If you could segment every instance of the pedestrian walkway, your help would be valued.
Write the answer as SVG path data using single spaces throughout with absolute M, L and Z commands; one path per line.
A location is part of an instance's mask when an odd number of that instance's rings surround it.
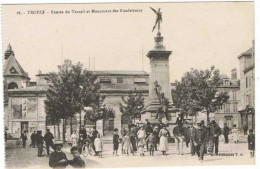
M 170 143 L 170 150 L 167 156 L 162 156 L 160 152 L 156 151 L 154 156 L 149 156 L 149 152 L 146 152 L 145 157 L 140 157 L 137 153 L 135 156 L 129 155 L 121 155 L 121 152 L 119 152 L 119 156 L 113 156 L 112 149 L 112 144 L 105 144 L 104 146 L 103 159 L 93 156 L 89 156 L 86 158 L 82 157 L 85 161 L 87 168 L 118 167 L 148 167 L 171 166 L 177 166 L 206 165 L 237 165 L 254 164 L 254 158 L 249 158 L 250 156 L 247 150 L 247 144 L 243 143 L 233 144 L 235 143 L 225 144 L 221 142 L 219 148 L 219 156 L 214 156 L 206 155 L 203 163 L 200 163 L 197 158 L 197 156 L 191 156 L 189 148 L 184 147 L 184 155 L 178 155 L 174 143 Z M 49 168 L 48 164 L 49 160 L 47 156 L 41 157 L 37 157 L 37 148 L 28 148 L 28 147 L 24 149 L 22 148 L 10 148 L 6 149 L 6 168 L 12 168 L 21 167 L 32 168 L 34 169 L 39 167 L 45 168 Z M 68 159 L 72 159 L 70 152 L 70 147 L 66 146 L 62 150 L 67 154 Z M 46 151 L 44 151 L 43 155 L 46 155 Z

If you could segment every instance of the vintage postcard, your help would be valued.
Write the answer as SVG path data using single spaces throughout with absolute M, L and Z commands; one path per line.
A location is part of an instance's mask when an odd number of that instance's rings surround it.
M 4 112 L 5 168 L 98 168 L 199 166 L 226 165 L 255 165 L 255 43 L 254 2 L 246 2 L 211 2 L 125 3 L 53 4 L 2 4 L 2 61 Z

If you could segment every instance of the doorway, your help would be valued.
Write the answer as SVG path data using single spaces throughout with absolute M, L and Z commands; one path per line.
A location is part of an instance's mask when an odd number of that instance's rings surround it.
M 103 128 L 104 136 L 112 136 L 114 132 L 114 118 L 109 118 L 111 119 L 104 119 L 104 124 Z

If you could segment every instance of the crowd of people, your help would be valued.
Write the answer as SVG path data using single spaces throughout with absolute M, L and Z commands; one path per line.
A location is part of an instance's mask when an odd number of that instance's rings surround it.
M 113 140 L 113 156 L 119 156 L 118 150 L 121 146 L 121 152 L 120 154 L 129 156 L 130 154 L 134 155 L 138 154 L 143 157 L 147 151 L 152 157 L 155 151 L 159 151 L 165 156 L 169 150 L 169 146 L 168 141 L 174 138 L 175 145 L 178 155 L 184 155 L 183 146 L 189 147 L 191 156 L 197 155 L 200 162 L 202 162 L 204 158 L 205 153 L 211 155 L 218 155 L 219 149 L 219 137 L 223 133 L 225 145 L 229 143 L 229 134 L 231 133 L 231 129 L 225 123 L 223 128 L 221 129 L 217 123 L 213 120 L 206 125 L 203 120 L 194 124 L 181 120 L 177 117 L 176 125 L 172 131 L 172 137 L 166 125 L 161 122 L 152 126 L 148 121 L 146 125 L 138 126 L 134 124 L 123 127 L 120 134 L 117 128 L 114 129 Z M 82 147 L 88 143 L 91 143 L 91 147 L 94 151 L 94 155 L 102 159 L 103 145 L 103 141 L 95 126 L 91 132 L 87 132 L 83 126 L 78 133 L 74 130 L 70 138 L 71 152 L 74 158 L 73 160 L 68 160 L 66 154 L 61 151 L 62 143 L 53 142 L 54 138 L 49 128 L 43 137 L 42 131 L 34 131 L 31 136 L 31 142 L 30 147 L 33 148 L 38 147 L 38 157 L 42 157 L 43 148 L 46 148 L 47 155 L 49 156 L 49 166 L 53 168 L 64 168 L 68 165 L 78 168 L 86 166 L 84 162 L 79 155 L 82 154 Z M 251 157 L 254 157 L 255 143 L 255 136 L 251 128 L 248 135 L 248 150 L 250 151 Z M 237 134 L 238 132 L 235 125 L 232 131 L 232 137 L 235 144 L 239 142 Z M 21 134 L 20 140 L 22 138 L 22 146 L 25 147 L 26 145 L 27 136 L 25 132 Z M 54 150 L 50 155 L 50 146 Z

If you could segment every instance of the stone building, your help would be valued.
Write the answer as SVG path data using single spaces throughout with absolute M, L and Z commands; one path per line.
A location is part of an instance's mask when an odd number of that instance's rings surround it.
M 242 126 L 247 126 L 248 129 L 254 129 L 255 125 L 255 66 L 254 45 L 254 40 L 253 42 L 253 47 L 239 55 L 238 57 L 240 66 L 240 95 L 241 103 L 239 107 L 239 111 L 241 115 Z
M 228 127 L 232 128 L 234 124 L 240 129 L 242 129 L 241 120 L 240 115 L 238 111 L 238 105 L 240 102 L 240 94 L 239 81 L 237 78 L 237 72 L 236 68 L 235 68 L 231 70 L 231 77 L 230 79 L 227 75 L 223 74 L 220 76 L 222 81 L 223 82 L 221 86 L 218 87 L 218 91 L 221 92 L 227 92 L 229 96 L 229 101 L 218 108 L 217 112 L 214 113 L 214 118 L 221 128 L 223 128 L 224 124 L 226 123 Z
M 20 136 L 21 131 L 27 131 L 29 134 L 35 130 L 41 130 L 45 131 L 46 126 L 51 129 L 53 133 L 57 133 L 58 128 L 46 122 L 46 115 L 44 105 L 44 100 L 46 97 L 46 92 L 50 83 L 46 78 L 47 74 L 41 74 L 43 73 L 37 75 L 37 86 L 28 86 L 23 88 L 19 88 L 8 90 L 9 101 L 8 108 L 10 113 L 5 112 L 9 117 L 8 124 L 9 132 L 15 137 Z M 119 110 L 119 104 L 122 100 L 121 97 L 127 96 L 129 91 L 135 89 L 143 94 L 146 101 L 148 97 L 148 91 L 149 76 L 146 72 L 140 71 L 93 71 L 93 73 L 97 75 L 99 80 L 101 84 L 101 89 L 100 91 L 102 96 L 105 96 L 104 104 L 112 108 L 115 112 L 115 119 L 110 119 L 98 121 L 96 124 L 82 118 L 82 122 L 87 128 L 88 131 L 94 126 L 96 126 L 99 132 L 105 137 L 107 136 L 110 137 L 113 133 L 114 128 L 122 129 L 120 128 L 124 125 L 127 125 L 128 121 L 121 117 L 121 113 Z M 66 138 L 69 138 L 70 134 L 70 120 L 68 120 L 64 123 L 66 123 Z M 78 127 L 79 122 L 76 116 L 72 120 L 73 129 L 78 130 L 79 126 Z M 60 130 L 60 135 L 62 135 L 63 130 Z M 61 129 L 62 124 L 61 122 L 60 127 Z
M 8 127 L 9 116 L 5 116 L 9 114 L 10 113 L 6 113 L 9 111 L 8 106 L 8 100 L 7 91 L 11 89 L 20 89 L 25 87 L 30 84 L 29 83 L 30 79 L 28 75 L 24 70 L 17 60 L 10 44 L 8 44 L 7 48 L 4 54 L 3 76 L 4 80 L 3 79 L 4 91 L 4 111 L 6 112 L 4 115 L 4 120 L 5 128 L 9 128 Z

